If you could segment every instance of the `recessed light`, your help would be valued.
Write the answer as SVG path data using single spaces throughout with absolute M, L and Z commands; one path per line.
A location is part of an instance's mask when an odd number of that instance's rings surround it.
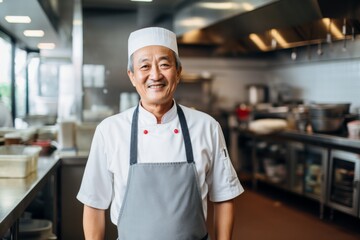
M 30 23 L 31 21 L 30 17 L 28 16 L 5 16 L 5 20 L 10 23 Z
M 44 31 L 42 30 L 26 30 L 22 33 L 27 37 L 43 37 L 44 35 Z
M 133 2 L 152 2 L 152 0 L 130 0 Z
M 263 51 L 267 51 L 267 49 L 268 49 L 266 45 L 260 37 L 256 34 L 253 33 L 249 35 L 249 37 L 258 47 L 259 48 Z
M 40 43 L 36 46 L 40 49 L 46 50 L 50 50 L 55 48 L 55 44 L 53 43 Z

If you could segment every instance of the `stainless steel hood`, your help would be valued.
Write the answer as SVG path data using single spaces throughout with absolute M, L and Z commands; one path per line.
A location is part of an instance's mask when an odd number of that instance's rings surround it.
M 285 48 L 290 48 L 299 46 L 352 38 L 356 35 L 360 33 L 360 1 L 356 0 L 287 0 L 269 1 L 249 0 L 245 1 L 239 0 L 226 1 L 228 8 L 219 1 L 215 2 L 211 1 L 212 5 L 207 5 L 205 1 L 199 1 L 186 6 L 180 11 L 175 14 L 174 29 L 179 37 L 179 43 L 183 45 L 187 45 L 210 46 L 215 47 L 217 53 L 225 55 L 234 53 L 239 54 L 267 51 Z M 260 47 L 249 38 L 251 34 L 262 41 L 264 48 Z M 220 8 L 215 10 L 216 2 Z M 273 35 L 281 36 L 280 40 Z M 241 6 L 249 6 L 246 10 Z M 198 21 L 203 24 L 196 25 Z M 190 25 L 186 26 L 186 23 L 190 23 Z

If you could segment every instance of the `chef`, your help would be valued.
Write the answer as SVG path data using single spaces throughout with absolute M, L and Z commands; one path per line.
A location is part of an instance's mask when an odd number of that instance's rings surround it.
M 140 100 L 137 106 L 103 120 L 98 126 L 94 135 L 89 156 L 80 189 L 77 197 L 84 205 L 83 222 L 86 239 L 103 239 L 105 230 L 105 210 L 111 205 L 111 221 L 118 227 L 118 240 L 195 240 L 210 239 L 206 228 L 207 206 L 207 198 L 214 203 L 215 240 L 230 240 L 234 218 L 234 199 L 244 191 L 231 164 L 221 128 L 218 122 L 205 113 L 177 104 L 173 98 L 176 88 L 180 81 L 182 67 L 180 63 L 175 33 L 163 28 L 151 27 L 138 30 L 130 34 L 128 41 L 128 75 L 132 84 L 140 96 Z

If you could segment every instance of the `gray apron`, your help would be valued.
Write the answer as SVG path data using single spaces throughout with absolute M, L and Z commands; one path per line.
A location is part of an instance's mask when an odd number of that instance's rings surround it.
M 127 187 L 117 224 L 119 240 L 204 240 L 208 239 L 205 217 L 204 216 L 200 191 L 198 184 L 197 175 L 188 128 L 184 114 L 181 108 L 177 105 L 178 115 L 185 144 L 187 162 L 180 162 L 182 159 L 178 162 L 156 163 L 137 163 L 138 112 L 139 112 L 138 106 L 134 112 L 132 122 L 130 150 L 130 163 Z

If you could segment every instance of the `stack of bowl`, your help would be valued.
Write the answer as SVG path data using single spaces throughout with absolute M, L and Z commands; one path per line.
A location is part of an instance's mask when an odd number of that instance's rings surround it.
M 312 127 L 313 132 L 326 133 L 333 133 L 338 132 L 343 129 L 344 123 L 345 115 L 349 114 L 350 103 L 340 103 L 338 104 L 312 104 L 309 108 L 309 117 L 310 123 Z

